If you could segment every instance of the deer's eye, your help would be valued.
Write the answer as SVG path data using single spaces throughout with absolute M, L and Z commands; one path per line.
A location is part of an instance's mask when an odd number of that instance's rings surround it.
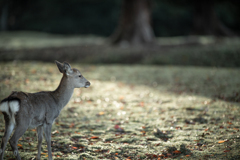
M 80 79 L 82 76 L 83 75 L 79 75 Z

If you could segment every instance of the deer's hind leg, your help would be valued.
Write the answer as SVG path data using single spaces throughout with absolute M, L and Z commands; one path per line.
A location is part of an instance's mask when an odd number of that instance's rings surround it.
M 28 128 L 30 123 L 29 119 L 19 118 L 17 122 L 16 128 L 14 133 L 12 137 L 10 139 L 10 141 L 9 141 L 12 148 L 13 152 L 16 157 L 17 160 L 21 160 L 21 158 L 19 154 L 17 145 L 18 143 L 19 138 L 22 137 L 22 136 L 26 131 Z
M 5 129 L 4 136 L 2 138 L 0 153 L 0 160 L 3 160 L 4 152 L 5 151 L 8 140 L 13 130 L 15 125 L 14 124 L 12 121 L 11 122 L 9 117 L 6 113 L 2 113 L 4 114 L 5 125 Z

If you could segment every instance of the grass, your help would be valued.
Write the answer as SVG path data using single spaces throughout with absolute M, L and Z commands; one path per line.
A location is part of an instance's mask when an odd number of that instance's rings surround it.
M 156 43 L 153 45 L 141 47 L 119 47 L 109 46 L 107 38 L 92 36 L 70 36 L 56 35 L 34 32 L 0 32 L 0 61 L 25 60 L 23 61 L 29 60 L 46 61 L 51 62 L 57 59 L 61 61 L 68 61 L 89 64 L 136 64 L 173 65 L 196 66 L 227 67 L 240 67 L 240 41 L 239 37 L 231 38 L 204 36 L 171 37 L 161 37 L 156 39 Z
M 240 139 L 239 135 L 240 123 L 240 100 L 239 96 L 240 80 L 239 69 L 225 68 L 160 66 L 136 65 L 80 65 L 73 62 L 72 67 L 78 68 L 91 83 L 91 87 L 86 89 L 76 89 L 72 98 L 56 120 L 52 130 L 52 150 L 55 159 L 142 159 L 229 159 L 236 160 L 240 158 Z M 28 92 L 36 92 L 42 90 L 53 90 L 58 86 L 61 76 L 56 66 L 52 63 L 13 61 L 13 62 L 0 62 L 0 99 L 6 97 L 13 90 L 22 90 Z M 19 150 L 23 159 L 31 159 L 36 156 L 37 148 L 36 130 L 29 129 L 19 141 Z M 5 159 L 15 158 L 8 144 L 5 154 Z M 3 116 L 0 114 L 0 138 L 3 134 L 4 128 Z M 46 143 L 44 141 L 42 151 L 42 159 L 47 159 Z

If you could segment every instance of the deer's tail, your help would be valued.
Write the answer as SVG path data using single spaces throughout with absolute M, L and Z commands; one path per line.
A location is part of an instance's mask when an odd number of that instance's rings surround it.
M 18 100 L 12 100 L 8 101 L 2 101 L 0 104 L 0 110 L 1 112 L 5 112 L 9 117 L 10 122 L 14 123 L 14 124 L 16 123 L 15 119 L 15 115 L 19 110 L 20 106 L 19 108 L 20 105 Z

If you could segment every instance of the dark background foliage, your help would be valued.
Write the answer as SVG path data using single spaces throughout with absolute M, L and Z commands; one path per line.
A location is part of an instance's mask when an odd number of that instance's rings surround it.
M 2 6 L 7 3 L 9 7 L 9 30 L 31 30 L 64 34 L 93 34 L 103 36 L 110 36 L 114 31 L 118 23 L 119 17 L 121 10 L 121 0 L 67 0 L 37 0 L 33 1 L 27 0 L 14 0 L 10 1 L 1 1 Z M 188 35 L 192 33 L 192 21 L 194 17 L 193 12 L 193 2 L 186 0 L 175 1 L 155 0 L 152 4 L 152 25 L 156 36 L 171 36 Z M 233 0 L 231 1 L 215 1 L 215 10 L 217 15 L 226 26 L 238 33 L 240 30 L 240 24 L 239 20 L 240 12 L 238 6 L 239 2 Z

